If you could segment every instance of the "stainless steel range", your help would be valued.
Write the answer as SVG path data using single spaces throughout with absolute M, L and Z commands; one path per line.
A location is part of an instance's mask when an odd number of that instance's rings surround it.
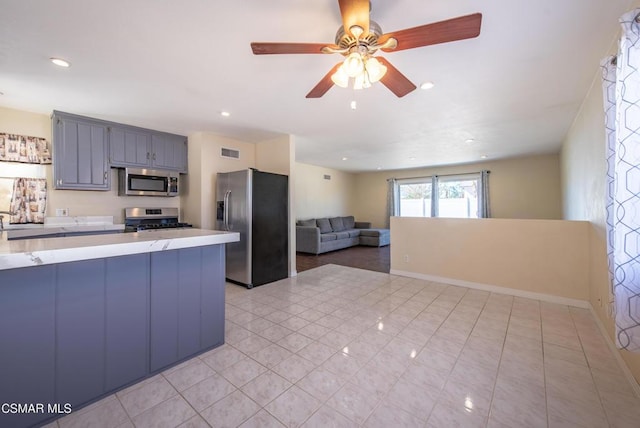
M 191 228 L 191 224 L 179 222 L 179 212 L 178 208 L 125 208 L 125 232 L 134 232 L 156 230 L 161 230 L 181 228 Z

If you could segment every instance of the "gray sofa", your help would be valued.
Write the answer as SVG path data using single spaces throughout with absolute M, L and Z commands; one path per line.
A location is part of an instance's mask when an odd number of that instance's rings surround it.
M 361 230 L 371 228 L 371 222 L 356 222 L 353 216 L 347 216 L 345 217 L 339 217 L 303 220 L 297 222 L 296 231 L 296 251 L 314 254 L 318 254 L 358 245 L 360 244 L 360 236 Z

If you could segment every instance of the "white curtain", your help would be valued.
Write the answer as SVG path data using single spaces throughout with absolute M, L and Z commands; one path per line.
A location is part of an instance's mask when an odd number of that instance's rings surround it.
M 603 65 L 605 69 L 603 82 L 605 94 L 605 109 L 607 113 L 607 158 L 614 171 L 609 170 L 608 176 L 611 181 L 608 189 L 612 203 L 608 208 L 611 222 L 607 221 L 607 234 L 611 250 L 612 272 L 612 282 L 615 304 L 616 343 L 619 348 L 640 352 L 640 72 L 640 27 L 637 20 L 640 8 L 621 16 L 622 32 L 615 73 L 611 71 L 605 60 Z M 615 81 L 615 108 L 607 102 L 611 95 L 611 80 Z M 614 129 L 611 129 L 610 115 L 615 116 Z
M 386 228 L 389 229 L 390 227 L 390 217 L 399 215 L 399 198 L 397 182 L 396 178 L 392 178 L 387 180 L 388 185 L 387 198 L 387 205 Z
M 616 100 L 615 96 L 616 82 L 616 68 L 617 58 L 613 55 L 602 60 L 601 64 L 602 72 L 603 96 L 605 115 L 606 147 L 606 159 L 607 163 L 606 182 L 606 239 L 610 286 L 609 295 L 609 301 L 610 307 L 615 307 L 613 304 L 615 300 L 614 296 L 613 281 L 614 258 L 613 245 L 614 222 L 613 201 L 615 178 L 615 160 L 616 134 L 615 130 L 616 112 Z

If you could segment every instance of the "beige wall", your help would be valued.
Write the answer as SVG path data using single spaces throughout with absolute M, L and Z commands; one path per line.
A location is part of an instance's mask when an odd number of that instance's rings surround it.
M 355 174 L 323 167 L 300 163 L 296 163 L 295 168 L 296 172 L 295 181 L 295 203 L 297 220 L 313 218 L 338 216 L 355 215 L 357 220 L 368 221 L 367 219 L 356 215 L 357 208 L 356 204 L 355 185 L 357 178 Z M 331 175 L 331 180 L 325 180 L 323 175 Z
M 572 220 L 585 220 L 590 222 L 589 299 L 597 315 L 605 326 L 613 341 L 615 324 L 609 313 L 609 286 L 606 250 L 605 224 L 606 216 L 605 202 L 606 180 L 606 141 L 601 80 L 601 73 L 599 69 L 594 71 L 594 82 L 582 105 L 581 109 L 563 143 L 561 154 L 561 165 L 564 218 Z M 640 354 L 620 351 L 622 357 L 633 374 L 636 380 L 640 382 Z M 613 54 L 617 51 L 614 44 L 609 51 Z M 634 2 L 635 6 L 640 6 L 640 2 Z
M 588 296 L 589 223 L 557 220 L 483 219 L 458 219 L 393 217 L 391 223 L 392 244 L 391 249 L 391 272 L 400 271 L 451 279 L 484 285 L 506 287 L 511 289 L 586 301 Z
M 256 167 L 255 145 L 215 134 L 202 132 L 189 135 L 188 141 L 189 159 L 189 169 L 190 173 L 187 178 L 188 184 L 187 194 L 183 198 L 183 206 L 184 220 L 204 229 L 215 229 L 216 177 L 217 172 L 229 172 Z M 222 147 L 240 151 L 240 159 L 221 158 L 220 151 Z
M 46 216 L 54 216 L 57 208 L 68 208 L 70 216 L 104 215 L 113 216 L 115 223 L 122 223 L 124 219 L 124 208 L 140 206 L 167 207 L 180 207 L 180 198 L 146 197 L 119 197 L 117 193 L 117 169 L 111 169 L 111 191 L 85 191 L 57 190 L 53 189 L 53 178 L 52 165 L 45 166 L 48 189 L 48 196 Z M 51 116 L 0 107 L 0 132 L 13 133 L 45 138 L 51 142 Z M 0 176 L 4 175 L 0 171 Z
M 483 169 L 490 169 L 490 198 L 492 217 L 497 218 L 541 219 L 560 219 L 562 215 L 561 202 L 559 157 L 556 153 L 463 165 L 356 174 L 356 218 L 372 222 L 375 227 L 384 227 L 386 216 L 387 178 L 403 178 L 478 172 Z

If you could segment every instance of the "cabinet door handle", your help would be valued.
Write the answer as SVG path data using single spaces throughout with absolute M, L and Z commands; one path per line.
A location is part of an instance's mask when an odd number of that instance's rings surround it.
M 155 162 L 156 158 L 156 153 L 154 153 L 153 155 L 153 159 Z
M 108 178 L 108 171 L 105 171 L 104 174 L 104 179 L 107 180 Z
M 147 160 L 151 159 L 150 158 L 150 153 L 148 152 L 147 151 L 146 156 Z

